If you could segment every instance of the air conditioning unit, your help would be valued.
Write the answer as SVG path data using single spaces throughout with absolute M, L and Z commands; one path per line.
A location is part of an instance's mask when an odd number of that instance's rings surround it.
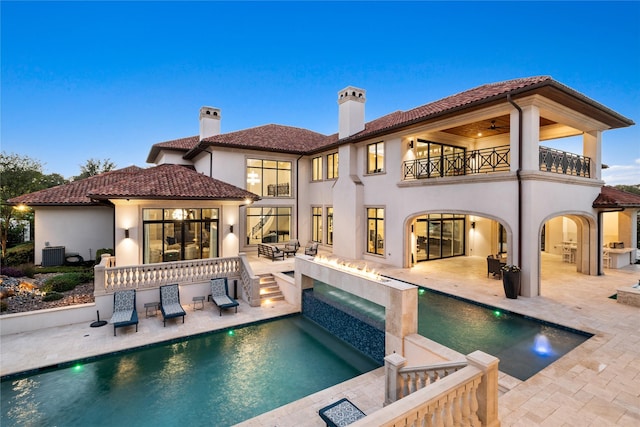
M 64 264 L 65 260 L 65 246 L 50 246 L 42 249 L 42 266 L 59 266 Z

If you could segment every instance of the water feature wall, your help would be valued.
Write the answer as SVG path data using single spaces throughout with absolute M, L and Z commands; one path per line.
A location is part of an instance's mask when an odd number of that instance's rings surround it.
M 381 365 L 384 363 L 385 349 L 385 337 L 384 324 L 375 326 L 375 321 L 369 319 L 346 306 L 329 301 L 314 293 L 314 289 L 305 289 L 302 294 L 302 311 L 303 315 L 321 326 L 337 337 L 348 343 Z

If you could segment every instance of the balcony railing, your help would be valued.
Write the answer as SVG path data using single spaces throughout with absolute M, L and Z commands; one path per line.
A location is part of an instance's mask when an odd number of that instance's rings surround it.
M 403 180 L 411 180 L 455 176 L 510 171 L 510 145 L 495 147 L 444 155 L 435 158 L 410 160 L 403 163 Z M 539 146 L 539 171 L 590 178 L 591 158 L 547 147 Z
M 590 178 L 590 170 L 591 158 L 546 147 L 539 146 L 539 166 L 541 171 Z
M 428 159 L 417 159 L 403 162 L 403 180 L 421 179 L 450 176 L 458 176 L 462 175 L 508 171 L 510 170 L 510 145 L 501 146 L 445 155 Z

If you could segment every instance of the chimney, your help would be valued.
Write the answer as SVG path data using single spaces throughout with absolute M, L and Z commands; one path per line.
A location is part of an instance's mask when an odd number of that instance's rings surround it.
M 212 107 L 201 107 L 199 117 L 200 141 L 202 139 L 220 134 L 220 119 L 221 121 L 220 109 Z
M 339 116 L 339 139 L 345 138 L 364 130 L 365 121 L 364 108 L 366 91 L 352 86 L 350 86 L 338 92 Z

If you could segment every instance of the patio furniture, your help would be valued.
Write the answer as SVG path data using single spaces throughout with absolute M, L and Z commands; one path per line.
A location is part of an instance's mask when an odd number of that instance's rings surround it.
M 114 306 L 113 315 L 109 322 L 114 325 L 114 336 L 116 336 L 116 328 L 136 325 L 136 333 L 138 330 L 138 318 L 136 308 L 136 294 L 134 289 L 129 290 L 117 291 L 114 294 Z
M 309 242 L 305 247 L 305 255 L 317 255 L 318 243 L 316 242 Z
M 220 312 L 220 317 L 222 314 L 222 310 L 236 307 L 235 308 L 236 314 L 239 305 L 238 301 L 230 297 L 228 293 L 228 287 L 227 278 L 225 277 L 223 278 L 219 278 L 211 279 L 210 285 L 211 287 L 211 298 L 214 304 L 218 307 Z
M 186 313 L 182 306 L 180 305 L 179 290 L 178 284 L 173 284 L 169 285 L 160 286 L 160 307 L 163 318 L 163 323 L 166 328 L 166 319 L 181 317 L 184 324 L 184 317 Z
M 274 246 L 260 243 L 258 245 L 258 257 L 262 255 L 269 258 L 274 261 L 278 258 L 284 259 L 285 255 L 284 251 L 281 250 Z
M 347 399 L 343 398 L 319 410 L 319 415 L 328 427 L 339 427 L 346 426 L 366 416 L 363 412 Z
M 487 276 L 493 273 L 493 277 L 499 279 L 502 277 L 502 269 L 501 271 L 502 266 L 506 265 L 506 263 L 501 262 L 500 259 L 496 258 L 492 255 L 487 256 Z
M 296 253 L 300 246 L 299 242 L 297 239 L 293 239 L 286 243 L 284 249 L 287 250 L 293 251 L 294 255 Z

